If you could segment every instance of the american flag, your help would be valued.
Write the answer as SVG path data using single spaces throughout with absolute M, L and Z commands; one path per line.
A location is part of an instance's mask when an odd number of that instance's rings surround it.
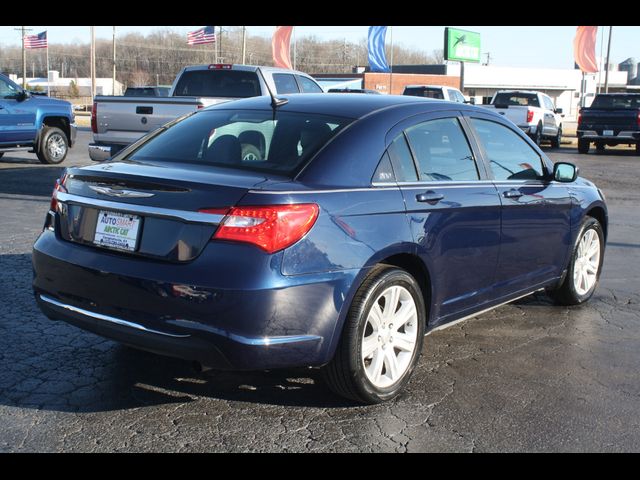
M 187 33 L 187 43 L 190 45 L 197 45 L 211 43 L 215 43 L 216 39 L 215 30 L 215 26 L 207 26 L 195 31 Z
M 48 47 L 47 36 L 47 30 L 35 35 L 24 35 L 24 45 L 25 49 L 31 49 L 46 48 Z

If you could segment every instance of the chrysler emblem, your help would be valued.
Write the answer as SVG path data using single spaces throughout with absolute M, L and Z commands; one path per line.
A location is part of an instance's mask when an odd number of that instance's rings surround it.
M 102 186 L 89 185 L 89 188 L 98 193 L 115 197 L 124 198 L 147 198 L 155 195 L 152 193 L 142 192 L 130 190 L 119 189 Z

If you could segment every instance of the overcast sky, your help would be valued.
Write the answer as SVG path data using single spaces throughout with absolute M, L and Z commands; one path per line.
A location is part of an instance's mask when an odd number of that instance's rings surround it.
M 490 64 L 500 66 L 562 68 L 574 68 L 572 45 L 576 30 L 576 26 L 529 26 L 523 27 L 501 26 L 468 26 L 450 25 L 459 28 L 481 33 L 482 62 L 486 61 L 486 53 L 490 53 Z M 443 48 L 444 26 L 393 26 L 387 33 L 387 45 L 391 40 L 392 33 L 394 44 L 415 48 L 429 54 L 434 50 Z M 611 52 L 611 61 L 617 64 L 630 57 L 640 60 L 640 26 L 613 26 Z M 315 35 L 323 39 L 345 39 L 349 41 L 358 41 L 367 37 L 367 26 L 297 26 L 294 31 L 296 36 Z M 90 27 L 36 26 L 29 26 L 31 33 L 38 33 L 48 29 L 50 42 L 72 43 L 77 42 L 88 42 L 90 38 Z M 0 27 L 0 45 L 17 45 L 20 41 L 20 34 L 11 26 Z M 609 27 L 599 27 L 597 36 L 596 55 L 606 56 Z M 117 34 L 135 32 L 146 34 L 158 28 L 147 26 L 117 26 Z M 275 26 L 247 26 L 249 34 L 270 37 L 274 30 Z M 95 33 L 98 38 L 111 39 L 113 27 L 105 26 L 98 26 Z M 200 28 L 202 26 L 177 26 L 168 28 L 185 35 L 186 44 L 186 32 Z

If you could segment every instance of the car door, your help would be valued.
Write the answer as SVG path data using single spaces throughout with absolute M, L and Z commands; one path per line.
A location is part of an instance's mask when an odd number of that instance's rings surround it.
M 542 96 L 544 108 L 544 135 L 554 136 L 557 134 L 556 117 L 555 117 L 553 101 L 547 95 Z
M 36 108 L 32 105 L 33 99 L 29 98 L 19 101 L 18 98 L 22 90 L 17 85 L 0 77 L 0 143 L 11 144 L 29 143 L 35 140 L 36 133 L 35 120 L 35 114 Z
M 549 172 L 551 165 L 542 158 L 541 153 L 530 144 L 523 134 L 493 118 L 474 113 L 469 116 L 469 123 L 473 128 L 488 170 L 492 177 L 502 203 L 501 247 L 496 276 L 497 288 L 503 296 L 517 291 L 528 290 L 560 276 L 568 258 L 570 243 L 570 215 L 572 200 L 565 185 L 551 180 Z
M 405 201 L 408 219 L 414 240 L 418 247 L 418 254 L 426 264 L 432 279 L 432 310 L 429 317 L 441 323 L 466 311 L 474 309 L 491 297 L 500 243 L 500 202 L 494 185 L 486 179 L 486 173 L 478 161 L 456 111 L 444 113 L 428 115 L 397 126 L 388 134 L 389 152 L 397 179 Z

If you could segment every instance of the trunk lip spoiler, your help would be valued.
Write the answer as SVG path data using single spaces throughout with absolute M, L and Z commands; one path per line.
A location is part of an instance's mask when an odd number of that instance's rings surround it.
M 190 223 L 194 223 L 214 225 L 219 225 L 225 215 L 219 214 L 203 213 L 195 211 L 180 210 L 142 205 L 110 201 L 101 199 L 85 197 L 63 192 L 57 192 L 57 200 L 61 203 L 92 207 L 97 208 L 103 208 L 107 210 L 134 214 L 147 215 L 155 217 L 168 218 L 181 220 Z

